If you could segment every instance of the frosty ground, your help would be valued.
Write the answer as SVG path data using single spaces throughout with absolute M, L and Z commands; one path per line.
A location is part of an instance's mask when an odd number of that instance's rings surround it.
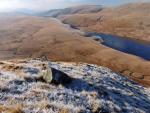
M 119 113 L 117 112 L 124 113 L 150 113 L 150 90 L 138 84 L 119 74 L 112 72 L 110 69 L 103 67 L 91 64 L 81 63 L 75 63 L 55 62 L 36 60 L 13 60 L 11 61 L 1 61 L 0 64 L 0 112 L 5 112 L 16 108 L 16 106 L 19 106 L 22 112 L 29 113 L 90 113 Z M 64 85 L 59 84 L 59 85 L 44 83 L 46 82 L 36 81 L 32 77 L 38 76 L 41 71 L 41 67 L 43 64 L 47 64 L 52 67 L 65 73 L 69 76 L 73 78 L 73 80 L 71 83 Z M 26 79 L 27 77 L 31 79 Z

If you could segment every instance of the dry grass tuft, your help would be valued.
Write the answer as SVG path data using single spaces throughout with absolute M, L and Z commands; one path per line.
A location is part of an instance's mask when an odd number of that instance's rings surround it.
M 23 69 L 23 66 L 16 66 L 12 64 L 5 64 L 5 66 L 4 64 L 2 68 L 8 71 L 18 71 Z
M 5 107 L 1 105 L 0 106 L 0 113 L 2 113 L 5 109 Z
M 19 105 L 14 106 L 16 107 L 10 107 L 12 106 L 8 107 L 0 105 L 0 113 L 3 113 L 1 112 L 6 113 L 26 113 L 21 109 L 23 108 Z
M 62 108 L 59 113 L 69 113 L 69 109 L 65 108 Z
M 18 108 L 14 109 L 12 109 L 7 112 L 10 113 L 26 113 L 21 110 L 23 109 Z
M 101 105 L 99 103 L 95 102 L 93 102 L 92 107 L 92 112 L 95 113 L 99 113 L 101 109 Z

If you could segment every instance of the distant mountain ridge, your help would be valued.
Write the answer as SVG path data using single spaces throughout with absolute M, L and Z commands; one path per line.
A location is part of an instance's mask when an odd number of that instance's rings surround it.
M 62 9 L 56 9 L 50 10 L 46 12 L 41 13 L 38 15 L 43 16 L 57 17 L 61 15 L 74 14 L 80 14 L 91 13 L 95 13 L 100 11 L 104 8 L 100 5 L 82 5 L 80 6 L 73 7 Z

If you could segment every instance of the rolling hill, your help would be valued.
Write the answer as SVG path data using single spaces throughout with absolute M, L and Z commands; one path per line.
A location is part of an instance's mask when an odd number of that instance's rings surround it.
M 61 15 L 74 14 L 78 14 L 93 13 L 98 12 L 102 10 L 104 8 L 100 5 L 80 5 L 82 6 L 78 6 L 62 9 L 58 9 L 50 10 L 46 12 L 43 12 L 38 14 L 39 16 L 52 17 L 57 17 Z
M 136 40 L 147 42 L 150 42 L 150 3 L 135 3 L 131 4 L 128 4 L 116 7 L 108 7 L 104 8 L 100 11 L 95 13 L 77 14 L 60 15 L 59 18 L 60 19 L 65 23 L 78 27 L 83 30 L 86 31 L 102 33 L 106 33 L 114 35 L 116 35 L 129 38 Z
M 47 56 L 50 60 L 55 61 L 79 62 L 83 62 L 101 65 L 110 68 L 115 71 L 127 76 L 133 79 L 146 86 L 150 86 L 150 72 L 149 68 L 150 66 L 150 62 L 144 60 L 138 57 L 120 52 L 104 46 L 93 40 L 86 37 L 80 32 L 71 28 L 57 20 L 53 18 L 35 17 L 31 16 L 22 16 L 16 15 L 18 16 L 1 16 L 0 21 L 0 59 L 9 59 L 28 58 L 32 58 L 36 57 Z

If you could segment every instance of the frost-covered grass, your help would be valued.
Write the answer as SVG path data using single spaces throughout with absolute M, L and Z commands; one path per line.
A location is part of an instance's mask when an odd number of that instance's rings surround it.
M 24 77 L 31 77 L 36 76 L 40 73 L 42 64 L 48 62 L 42 62 L 38 60 L 29 60 L 25 62 L 18 62 L 14 65 L 21 65 L 23 68 L 13 71 L 4 69 L 2 65 L 6 64 L 0 64 L 1 71 L 0 72 L 0 106 L 10 106 L 12 107 L 17 105 L 21 105 L 23 111 L 27 113 L 30 112 L 37 113 L 78 113 L 82 112 L 87 113 L 94 113 L 98 112 L 103 113 L 119 113 L 117 112 L 126 113 L 150 113 L 150 93 L 149 89 L 145 88 L 122 76 L 118 74 L 114 73 L 110 70 L 106 68 L 94 65 L 86 64 L 67 63 L 59 62 L 49 62 L 49 67 L 55 68 L 64 72 L 73 78 L 74 78 L 72 82 L 64 86 L 60 84 L 60 85 L 49 84 L 32 79 L 27 81 Z M 20 76 L 21 73 L 25 76 Z

